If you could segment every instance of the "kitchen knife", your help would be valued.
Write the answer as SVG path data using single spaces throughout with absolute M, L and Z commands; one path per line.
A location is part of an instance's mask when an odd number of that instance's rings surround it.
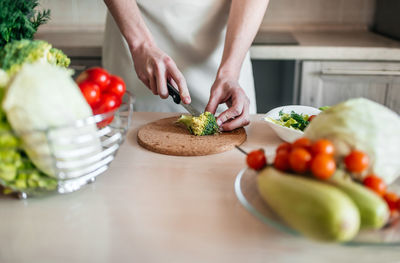
M 182 102 L 179 92 L 168 82 L 167 81 L 167 86 L 169 94 L 173 99 L 174 103 L 182 105 L 192 116 L 199 116 L 201 113 L 197 110 L 190 104 L 186 104 Z

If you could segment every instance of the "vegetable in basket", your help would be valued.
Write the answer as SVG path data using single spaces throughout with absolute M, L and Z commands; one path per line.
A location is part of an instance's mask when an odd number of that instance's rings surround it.
M 28 188 L 39 188 L 49 190 L 55 189 L 57 185 L 57 181 L 53 178 L 47 176 L 35 167 L 20 147 L 20 141 L 13 132 L 11 127 L 7 121 L 4 111 L 0 107 L 0 180 L 3 186 L 5 186 L 4 192 L 6 193 L 12 191 L 12 189 L 18 189 L 22 190 Z M 0 102 L 3 98 L 5 89 L 0 88 Z
M 3 103 L 3 108 L 13 129 L 22 140 L 22 146 L 33 163 L 43 172 L 51 176 L 56 176 L 57 170 L 54 161 L 66 161 L 67 155 L 77 151 L 71 158 L 81 159 L 87 157 L 78 151 L 83 147 L 86 148 L 91 156 L 101 151 L 101 144 L 96 135 L 97 129 L 95 124 L 81 123 L 78 127 L 76 122 L 92 116 L 92 112 L 77 86 L 66 69 L 46 63 L 36 63 L 34 64 L 24 64 L 8 86 Z M 85 142 L 77 144 L 75 140 L 83 135 L 87 137 Z M 68 173 L 69 169 L 63 172 Z
M 47 63 L 64 67 L 68 67 L 70 63 L 70 59 L 60 50 L 52 47 L 52 45 L 42 40 L 31 40 L 23 39 L 25 40 L 14 41 L 7 44 L 0 51 L 0 68 L 4 70 L 10 77 L 19 71 L 22 66 L 26 63 L 34 63 L 38 62 Z M 1 87 L 1 81 L 0 84 Z
M 77 77 L 76 81 L 83 95 L 95 114 L 104 114 L 116 111 L 120 107 L 124 95 L 126 91 L 126 85 L 122 78 L 111 74 L 104 69 L 99 67 L 93 67 L 84 71 Z M 114 116 L 110 116 L 96 125 L 101 128 L 110 124 L 113 120 Z

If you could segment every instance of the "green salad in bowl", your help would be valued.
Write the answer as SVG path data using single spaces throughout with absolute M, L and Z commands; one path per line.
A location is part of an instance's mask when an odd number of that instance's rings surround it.
M 270 117 L 266 117 L 268 118 L 273 122 L 277 124 L 282 126 L 299 130 L 304 131 L 305 127 L 306 128 L 310 121 L 310 115 L 305 114 L 299 114 L 293 111 L 289 113 L 285 113 L 284 114 L 283 109 L 279 112 L 279 119 L 274 119 Z
M 297 139 L 303 136 L 303 132 L 313 118 L 319 114 L 322 110 L 312 107 L 308 106 L 296 105 L 290 105 L 271 109 L 263 118 L 281 139 L 288 142 L 292 142 Z

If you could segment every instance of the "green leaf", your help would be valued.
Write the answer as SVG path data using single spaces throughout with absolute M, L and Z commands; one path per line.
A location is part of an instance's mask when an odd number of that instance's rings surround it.
M 50 9 L 38 10 L 39 4 L 39 0 L 1 0 L 0 3 L 0 49 L 6 44 L 14 40 L 27 39 L 32 39 L 39 26 L 46 23 L 50 18 Z

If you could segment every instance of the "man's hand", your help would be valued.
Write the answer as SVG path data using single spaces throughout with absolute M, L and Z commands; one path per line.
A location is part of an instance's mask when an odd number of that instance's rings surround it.
M 158 95 L 163 99 L 168 98 L 167 80 L 169 81 L 179 90 L 181 98 L 184 103 L 189 104 L 191 100 L 185 79 L 183 75 L 179 70 L 173 60 L 161 50 L 157 47 L 153 45 L 148 45 L 144 44 L 131 51 L 132 56 L 136 73 L 139 79 L 152 91 L 154 95 Z
M 265 13 L 269 0 L 254 0 L 250 1 L 236 0 L 231 0 L 230 10 L 223 54 L 217 74 L 217 78 L 212 87 L 209 102 L 205 110 L 215 113 L 218 105 L 225 102 L 229 109 L 219 115 L 217 120 L 223 130 L 229 131 L 239 127 L 244 126 L 249 124 L 249 100 L 245 93 L 238 83 L 241 67 L 247 52 L 257 32 Z
M 127 42 L 133 59 L 136 73 L 138 77 L 154 94 L 159 96 L 164 99 L 168 98 L 167 80 L 179 90 L 182 101 L 187 104 L 191 102 L 191 100 L 185 79 L 182 74 L 178 69 L 175 63 L 170 57 L 157 47 L 154 40 L 143 19 L 136 1 L 130 0 L 104 0 L 109 10 L 113 16 L 119 28 Z
M 229 78 L 217 78 L 213 85 L 211 89 L 210 98 L 206 110 L 214 114 L 219 104 L 226 103 L 228 107 L 228 109 L 220 114 L 217 118 L 217 122 L 221 129 L 221 130 L 228 131 L 232 130 L 236 128 L 245 126 L 249 124 L 249 107 L 250 103 L 249 99 L 242 88 L 240 86 L 237 80 Z

